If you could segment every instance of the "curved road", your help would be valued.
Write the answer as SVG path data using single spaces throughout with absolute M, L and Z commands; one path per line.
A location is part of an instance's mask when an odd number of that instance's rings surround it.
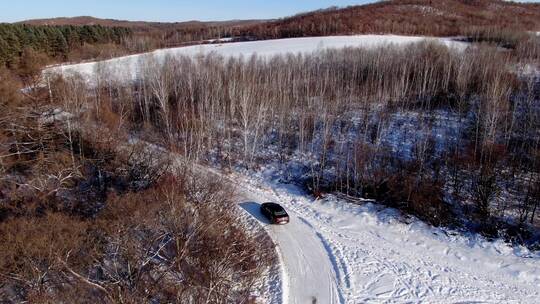
M 290 223 L 283 226 L 271 225 L 267 219 L 260 213 L 260 203 L 272 201 L 280 201 L 278 198 L 264 192 L 241 183 L 215 169 L 195 164 L 192 164 L 193 170 L 207 176 L 211 175 L 228 182 L 237 189 L 236 196 L 240 206 L 261 224 L 277 246 L 282 269 L 284 273 L 281 278 L 283 295 L 282 304 L 336 304 L 346 302 L 337 284 L 337 275 L 327 249 L 324 245 L 320 236 L 309 222 L 287 207 L 290 218 Z M 180 164 L 184 161 L 180 155 L 173 153 L 175 161 Z M 159 147 L 146 142 L 150 149 L 157 150 L 163 150 Z
M 277 200 L 274 198 L 270 198 L 264 194 L 246 190 L 240 192 L 241 201 L 240 206 L 261 223 L 277 245 L 286 277 L 282 279 L 284 294 L 284 303 L 299 304 L 332 303 L 344 303 L 343 299 L 336 282 L 336 275 L 329 256 L 323 244 L 311 225 L 292 211 L 288 210 L 290 217 L 290 223 L 282 226 L 273 225 L 261 214 L 259 209 L 260 203 Z
M 480 241 L 460 236 L 448 235 L 444 229 L 430 227 L 417 220 L 407 223 L 401 222 L 395 211 L 372 204 L 354 205 L 336 201 L 320 202 L 307 199 L 293 187 L 286 185 L 261 186 L 255 181 L 235 175 L 229 176 L 208 168 L 200 168 L 200 172 L 218 176 L 236 187 L 239 205 L 264 227 L 277 245 L 282 269 L 281 279 L 283 304 L 394 303 L 460 303 L 464 302 L 507 303 L 538 303 L 540 280 L 540 259 L 515 256 L 514 249 L 495 242 Z M 281 202 L 290 214 L 291 222 L 284 226 L 272 226 L 259 211 L 260 204 L 269 201 Z

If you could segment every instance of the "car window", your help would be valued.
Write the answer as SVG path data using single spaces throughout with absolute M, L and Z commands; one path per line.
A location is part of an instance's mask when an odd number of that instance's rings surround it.
M 277 211 L 273 213 L 278 216 L 283 216 L 288 214 L 283 210 L 281 211 Z

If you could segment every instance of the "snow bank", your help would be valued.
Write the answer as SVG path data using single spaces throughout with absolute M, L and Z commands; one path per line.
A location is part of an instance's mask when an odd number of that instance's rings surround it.
M 361 47 L 370 48 L 389 44 L 400 45 L 408 44 L 427 40 L 438 41 L 450 47 L 464 49 L 467 44 L 444 38 L 437 38 L 389 35 L 359 35 L 355 36 L 339 36 L 296 38 L 220 44 L 209 44 L 157 50 L 153 52 L 116 58 L 104 61 L 58 66 L 49 68 L 44 71 L 45 75 L 59 73 L 65 75 L 79 74 L 90 82 L 95 81 L 96 76 L 102 71 L 113 76 L 111 80 L 129 81 L 136 79 L 140 72 L 141 60 L 153 56 L 158 62 L 163 60 L 168 56 L 189 56 L 206 55 L 212 53 L 226 57 L 248 57 L 255 54 L 262 57 L 268 57 L 280 54 L 305 54 L 324 49 L 338 49 L 348 47 Z

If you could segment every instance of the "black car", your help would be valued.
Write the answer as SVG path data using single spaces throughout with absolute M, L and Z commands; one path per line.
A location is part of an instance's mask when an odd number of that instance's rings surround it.
M 289 216 L 283 207 L 276 203 L 272 203 L 270 202 L 268 203 L 263 203 L 261 206 L 261 213 L 267 217 L 273 225 L 274 224 L 285 224 L 289 223 Z

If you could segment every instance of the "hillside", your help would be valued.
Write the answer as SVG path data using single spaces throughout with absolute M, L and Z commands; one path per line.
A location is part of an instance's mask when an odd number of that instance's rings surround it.
M 97 18 L 90 16 L 79 16 L 77 17 L 62 17 L 46 19 L 35 19 L 22 21 L 17 23 L 21 24 L 36 25 L 48 25 L 53 26 L 72 25 L 76 26 L 93 25 L 111 26 L 130 27 L 130 28 L 147 26 L 153 23 L 148 22 L 144 22 L 130 21 L 111 19 L 103 19 Z
M 121 28 L 132 30 L 134 39 L 124 44 L 123 48 L 130 50 L 126 53 L 141 52 L 161 48 L 188 45 L 196 43 L 200 43 L 205 40 L 223 37 L 230 37 L 234 31 L 242 31 L 244 27 L 248 27 L 269 22 L 274 20 L 238 20 L 216 21 L 196 21 L 196 20 L 180 22 L 158 22 L 132 21 L 112 19 L 102 19 L 89 16 L 70 17 L 63 17 L 48 19 L 39 19 L 22 21 L 17 23 L 18 24 L 37 26 L 99 26 Z
M 260 39 L 312 36 L 337 35 L 372 33 L 387 33 L 411 35 L 427 35 L 444 36 L 461 35 L 479 27 L 485 28 L 502 27 L 509 29 L 536 31 L 540 31 L 540 3 L 519 3 L 497 0 L 390 0 L 367 5 L 328 9 L 302 14 L 267 23 L 257 24 L 238 30 L 237 35 L 250 36 Z
M 360 35 L 358 36 L 341 36 L 297 38 L 262 41 L 242 42 L 222 44 L 208 44 L 158 50 L 153 52 L 115 58 L 105 61 L 108 80 L 117 82 L 128 83 L 140 77 L 138 73 L 140 63 L 148 54 L 152 54 L 158 62 L 162 62 L 169 57 L 204 55 L 216 54 L 228 58 L 242 56 L 246 58 L 256 55 L 262 58 L 267 58 L 281 54 L 286 50 L 287 53 L 296 54 L 310 54 L 318 50 L 340 49 L 347 47 L 355 47 L 374 48 L 389 44 L 406 45 L 427 41 L 425 37 L 382 35 Z M 79 64 L 55 66 L 44 70 L 47 75 L 61 74 L 68 75 L 80 75 L 91 83 L 96 78 L 96 74 L 98 62 L 88 62 Z M 458 49 L 465 49 L 467 44 L 443 38 L 428 40 L 446 45 Z
M 260 20 L 239 20 L 217 21 L 210 21 L 206 22 L 194 20 L 189 21 L 168 23 L 169 22 L 156 22 L 134 21 L 111 19 L 103 19 L 90 16 L 80 16 L 76 17 L 64 17 L 45 19 L 35 19 L 18 22 L 19 24 L 38 25 L 51 25 L 56 26 L 71 25 L 75 26 L 94 25 L 98 25 L 110 27 L 123 27 L 141 31 L 178 28 L 210 27 L 227 26 L 241 26 L 258 24 L 264 21 Z
M 133 31 L 134 37 L 122 46 L 130 53 L 147 51 L 160 48 L 182 46 L 196 44 L 210 39 L 226 37 L 235 37 L 239 40 L 245 39 L 256 40 L 303 37 L 363 34 L 393 34 L 423 36 L 468 36 L 478 41 L 487 40 L 497 42 L 502 46 L 513 45 L 520 37 L 518 32 L 529 31 L 540 31 L 540 3 L 517 3 L 499 0 L 390 0 L 370 4 L 338 8 L 334 7 L 301 14 L 277 20 L 238 20 L 205 22 L 201 21 L 190 21 L 170 23 L 102 19 L 86 16 L 66 18 L 41 19 L 22 21 L 21 24 L 62 26 L 67 25 L 77 26 L 90 25 L 127 28 Z

